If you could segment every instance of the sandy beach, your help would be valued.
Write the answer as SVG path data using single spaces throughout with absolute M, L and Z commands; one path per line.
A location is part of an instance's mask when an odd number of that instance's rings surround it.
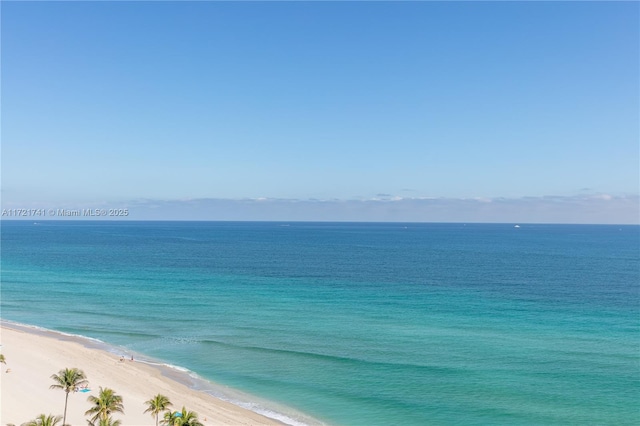
M 50 385 L 54 383 L 50 376 L 65 368 L 78 368 L 83 370 L 89 382 L 90 392 L 69 393 L 67 424 L 86 426 L 88 417 L 83 414 L 91 407 L 86 397 L 97 394 L 100 386 L 110 388 L 123 397 L 125 414 L 115 413 L 112 418 L 121 420 L 123 425 L 155 425 L 155 419 L 148 413 L 143 413 L 147 405 L 143 403 L 159 393 L 168 397 L 173 404 L 173 409 L 181 409 L 183 405 L 189 410 L 198 413 L 200 421 L 206 425 L 276 425 L 281 423 L 201 392 L 195 391 L 180 383 L 163 376 L 160 368 L 128 359 L 122 362 L 117 355 L 102 350 L 91 348 L 58 334 L 34 330 L 25 330 L 2 323 L 0 338 L 1 352 L 6 357 L 6 364 L 2 364 L 0 376 L 0 424 L 20 424 L 36 418 L 41 413 L 63 415 L 65 392 L 59 389 L 50 389 Z

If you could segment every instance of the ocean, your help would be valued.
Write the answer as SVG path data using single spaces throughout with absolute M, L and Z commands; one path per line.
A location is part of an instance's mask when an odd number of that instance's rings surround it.
M 169 222 L 1 221 L 1 319 L 98 339 L 115 353 L 134 354 L 142 361 L 172 365 L 176 377 L 194 387 L 293 424 L 365 425 L 623 425 L 640 423 L 640 226 L 488 224 Z

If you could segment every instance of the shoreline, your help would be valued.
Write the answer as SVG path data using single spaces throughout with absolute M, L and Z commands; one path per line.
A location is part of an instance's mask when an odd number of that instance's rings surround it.
M 67 423 L 71 425 L 86 425 L 84 413 L 89 407 L 86 396 L 98 394 L 98 387 L 108 387 L 123 396 L 125 414 L 115 413 L 112 418 L 121 420 L 123 425 L 134 425 L 155 424 L 154 418 L 148 413 L 142 413 L 146 408 L 144 402 L 159 393 L 169 397 L 173 404 L 172 410 L 180 410 L 184 404 L 189 411 L 195 411 L 203 425 L 305 425 L 309 419 L 299 421 L 280 413 L 247 401 L 244 407 L 240 397 L 237 401 L 214 393 L 215 384 L 186 369 L 154 360 L 123 348 L 126 353 L 118 353 L 118 348 L 97 339 L 9 321 L 2 319 L 0 323 L 0 351 L 6 358 L 6 364 L 1 365 L 0 378 L 0 421 L 2 425 L 9 423 L 18 425 L 33 419 L 41 413 L 61 415 L 64 408 L 64 391 L 48 389 L 53 382 L 50 376 L 65 368 L 80 368 L 86 373 L 91 391 L 86 393 L 69 394 L 69 407 L 67 413 Z M 233 388 L 227 393 L 234 393 Z

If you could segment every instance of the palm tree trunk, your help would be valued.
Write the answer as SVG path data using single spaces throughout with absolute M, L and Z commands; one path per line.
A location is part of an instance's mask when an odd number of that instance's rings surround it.
M 63 419 L 63 426 L 66 426 L 66 417 L 67 405 L 69 392 L 67 391 L 66 391 L 64 412 Z

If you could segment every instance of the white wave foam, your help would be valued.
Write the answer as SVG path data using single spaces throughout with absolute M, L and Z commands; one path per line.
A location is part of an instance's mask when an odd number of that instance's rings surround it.
M 168 367 L 177 370 L 181 372 L 191 373 L 191 370 L 188 369 L 183 367 L 177 366 L 170 364 L 164 364 Z
M 83 335 L 54 330 L 34 325 L 21 323 L 4 319 L 1 319 L 0 322 L 1 323 L 18 328 L 21 328 L 39 331 L 40 332 L 64 336 L 82 340 L 93 341 L 91 342 L 107 345 L 107 343 L 99 339 Z
M 82 335 L 51 330 L 43 329 L 44 330 L 48 332 L 55 333 L 69 337 L 85 340 L 91 341 L 97 343 L 103 344 L 104 345 L 108 345 L 107 343 L 99 339 Z

